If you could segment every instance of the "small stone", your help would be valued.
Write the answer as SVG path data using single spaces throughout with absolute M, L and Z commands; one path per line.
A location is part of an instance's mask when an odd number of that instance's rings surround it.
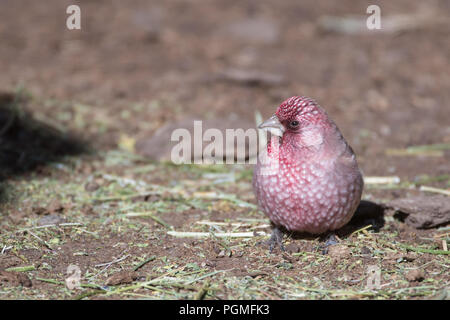
M 413 261 L 418 258 L 418 254 L 415 252 L 410 252 L 408 253 L 404 256 L 404 259 L 409 262 Z
M 167 123 L 150 135 L 146 134 L 136 142 L 136 152 L 155 161 L 171 161 L 173 149 L 180 141 L 172 141 L 171 137 L 174 130 L 181 128 L 188 130 L 192 138 L 194 135 L 194 124 L 195 118 L 189 117 L 180 121 Z M 208 162 L 217 159 L 224 161 L 228 158 L 233 157 L 237 160 L 237 155 L 243 154 L 245 159 L 250 159 L 256 157 L 256 151 L 249 147 L 248 138 L 242 146 L 235 143 L 235 139 L 225 139 L 223 146 L 215 151 L 213 159 L 209 158 L 209 154 L 205 153 L 205 157 L 203 157 L 205 151 L 210 142 L 204 140 L 200 141 L 202 146 L 200 154 L 188 153 L 182 155 L 183 160 L 187 162 L 200 161 Z M 223 137 L 226 137 L 226 132 L 229 128 L 234 130 L 241 129 L 246 130 L 255 128 L 254 123 L 243 119 L 233 114 L 220 119 L 208 119 L 201 122 L 203 133 L 210 129 L 215 129 L 221 131 Z M 191 139 L 191 150 L 194 150 L 194 139 Z
M 85 186 L 85 191 L 90 192 L 96 191 L 96 190 L 100 188 L 100 185 L 93 181 L 86 183 Z
M 61 212 L 64 208 L 60 202 L 59 200 L 55 199 L 51 201 L 47 207 L 47 211 L 51 214 L 52 213 Z
M 121 271 L 112 275 L 106 280 L 105 284 L 109 286 L 110 285 L 128 284 L 132 282 L 137 279 L 138 275 L 134 272 L 126 271 Z
M 213 268 L 216 267 L 216 262 L 209 260 L 206 261 L 206 266 Z
M 338 245 L 332 245 L 328 247 L 328 252 L 329 256 L 333 258 L 338 260 L 343 259 L 350 257 L 351 253 L 349 248 L 345 245 L 341 244 L 336 244 Z
M 65 219 L 62 217 L 61 216 L 52 214 L 53 215 L 47 215 L 37 221 L 37 225 L 39 226 L 48 225 L 59 224 L 65 222 Z
M 297 244 L 293 243 L 289 243 L 285 248 L 287 252 L 292 253 L 297 253 L 301 251 L 301 249 Z
M 413 269 L 415 270 L 411 270 L 406 274 L 405 279 L 411 282 L 416 281 L 422 281 L 425 277 L 424 273 L 422 270 L 418 269 Z

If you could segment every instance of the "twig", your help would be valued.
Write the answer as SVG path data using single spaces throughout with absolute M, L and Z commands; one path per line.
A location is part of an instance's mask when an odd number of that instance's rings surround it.
M 215 192 L 194 192 L 192 196 L 193 198 L 206 199 L 228 200 L 229 201 L 234 203 L 241 207 L 256 209 L 258 208 L 258 206 L 254 204 L 238 199 L 235 195 L 231 194 L 219 194 Z
M 153 261 L 154 259 L 155 261 L 156 256 L 154 255 L 150 257 L 137 265 L 133 270 L 134 271 L 136 271 L 149 262 Z
M 221 270 L 215 271 L 199 277 L 189 281 L 185 282 L 184 285 L 189 285 L 202 279 L 215 275 L 219 273 L 227 272 L 232 270 L 234 269 L 229 269 L 225 270 Z
M 352 232 L 350 236 L 351 236 L 358 233 L 368 229 L 372 227 L 372 224 L 370 224 L 368 225 L 363 227 L 353 232 Z
M 65 285 L 65 283 L 64 282 L 52 279 L 48 279 L 42 278 L 37 277 L 36 279 L 35 277 L 36 280 L 48 283 L 56 284 L 61 285 Z
M 400 183 L 400 178 L 397 176 L 388 176 L 384 177 L 378 176 L 366 176 L 368 177 L 364 177 L 364 183 L 367 184 L 396 184 Z
M 120 262 L 124 260 L 130 256 L 130 254 L 127 255 L 113 261 L 105 263 L 95 265 L 95 267 L 108 266 L 109 266 L 116 263 Z
M 95 290 L 86 292 L 79 295 L 73 298 L 73 300 L 79 300 L 99 294 L 101 294 L 105 293 L 105 290 L 99 289 L 101 290 Z
M 168 275 L 178 272 L 184 269 L 185 267 L 186 266 L 182 266 L 176 269 L 172 270 L 171 270 L 164 274 L 158 277 L 148 281 L 132 285 L 125 287 L 118 288 L 114 290 L 107 293 L 107 295 L 119 294 L 127 291 L 141 288 L 152 284 L 160 280 Z
M 224 222 L 206 221 L 197 221 L 196 224 L 214 226 L 214 225 L 219 226 L 228 226 L 243 227 L 247 227 L 251 226 L 251 224 L 239 223 Z
M 235 233 L 225 232 L 223 233 L 214 233 L 215 238 L 216 237 L 220 237 L 241 238 L 249 238 L 257 236 L 264 236 L 268 235 L 264 232 L 245 232 Z M 204 238 L 211 237 L 211 233 L 205 232 L 186 232 L 168 231 L 167 234 L 177 237 L 198 238 Z
M 424 253 L 436 254 L 441 255 L 439 254 L 448 255 L 450 254 L 450 251 L 439 250 L 422 248 L 413 247 L 411 246 L 399 243 L 398 246 L 399 246 L 405 249 L 412 251 Z
M 450 150 L 450 143 L 436 143 L 438 144 L 423 145 L 415 146 L 411 146 L 406 149 L 409 150 Z
M 5 245 L 2 250 L 1 253 L 2 254 L 3 254 L 8 250 L 9 250 L 14 246 L 10 246 L 8 247 Z
M 445 150 L 450 150 L 450 143 L 440 143 L 438 144 L 425 145 L 415 146 L 411 146 L 405 149 L 387 149 L 386 152 L 389 155 L 397 155 L 402 156 L 407 155 L 411 155 L 434 156 L 443 156 Z
M 150 218 L 159 224 L 169 229 L 172 229 L 172 226 L 165 222 L 163 220 L 156 216 L 152 213 L 147 211 L 148 212 L 131 212 L 124 214 L 128 217 L 148 217 Z
M 54 280 L 56 279 L 49 279 L 36 277 L 35 280 L 58 285 L 66 285 L 66 283 L 62 281 Z M 89 284 L 89 283 L 87 284 L 80 284 L 80 287 L 89 288 L 99 289 L 103 290 L 100 285 L 93 284 Z
M 45 245 L 48 249 L 53 250 L 49 244 L 44 240 L 29 230 L 25 231 L 37 239 Z
M 433 187 L 425 186 L 421 186 L 419 190 L 422 191 L 438 193 L 443 194 L 449 196 L 450 196 L 450 190 L 442 189 Z
M 5 269 L 5 271 L 23 272 L 33 271 L 36 270 L 35 266 L 31 265 L 33 266 L 16 267 L 13 267 Z
M 110 196 L 104 197 L 92 198 L 93 201 L 101 202 L 118 201 L 123 201 L 141 197 L 146 197 L 152 195 L 158 195 L 162 194 L 162 192 L 154 191 L 144 191 L 146 192 L 135 193 L 127 195 L 117 196 Z
M 197 292 L 194 297 L 194 300 L 203 300 L 208 292 L 209 288 L 209 281 L 206 281 L 206 282 Z
M 104 268 L 96 274 L 90 277 L 89 276 L 89 280 L 92 281 L 92 279 L 94 279 L 99 275 L 108 269 L 112 264 L 117 263 L 126 259 L 126 258 L 131 255 L 125 255 L 127 256 L 123 256 L 123 257 L 113 261 L 106 263 L 95 265 L 95 267 L 105 266 L 105 268 Z M 126 250 L 121 254 L 123 254 L 128 250 Z
M 63 223 L 59 224 L 53 224 L 38 226 L 22 229 L 18 230 L 18 232 L 25 232 L 31 230 L 47 228 L 55 227 L 68 226 L 75 226 L 84 225 L 81 223 Z
M 386 154 L 390 156 L 423 156 L 438 157 L 442 157 L 444 154 L 442 150 L 429 150 L 401 149 L 386 149 Z
M 104 266 L 106 266 L 96 274 L 90 277 L 87 278 L 91 281 L 108 269 L 112 264 L 125 260 L 129 255 L 128 255 L 114 261 L 107 263 L 96 265 L 95 266 L 95 267 Z
M 79 228 L 75 227 L 76 230 L 81 230 L 79 231 L 84 232 L 92 235 L 96 238 L 99 238 L 99 235 L 97 233 L 86 230 L 82 228 Z

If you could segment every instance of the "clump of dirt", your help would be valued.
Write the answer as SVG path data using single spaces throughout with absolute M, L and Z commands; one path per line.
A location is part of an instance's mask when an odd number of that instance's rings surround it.
M 28 276 L 25 274 L 20 272 L 16 272 L 0 271 L 0 283 L 4 283 L 5 282 L 10 285 L 12 286 L 16 286 L 31 287 L 32 283 Z
M 123 284 L 127 284 L 131 283 L 138 278 L 138 275 L 134 272 L 126 271 L 122 271 L 114 274 L 109 277 L 105 282 L 106 285 L 111 285 L 113 286 Z

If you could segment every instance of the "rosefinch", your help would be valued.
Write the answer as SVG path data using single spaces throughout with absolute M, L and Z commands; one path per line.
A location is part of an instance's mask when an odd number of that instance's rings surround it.
M 253 187 L 259 206 L 269 218 L 275 227 L 272 233 L 270 251 L 276 243 L 283 249 L 281 226 L 290 231 L 321 234 L 341 228 L 351 219 L 360 201 L 363 188 L 363 179 L 353 151 L 344 138 L 336 125 L 322 108 L 312 99 L 302 96 L 294 96 L 283 102 L 272 117 L 261 124 L 259 128 L 271 131 L 272 136 L 267 146 L 267 152 L 258 159 L 253 178 Z

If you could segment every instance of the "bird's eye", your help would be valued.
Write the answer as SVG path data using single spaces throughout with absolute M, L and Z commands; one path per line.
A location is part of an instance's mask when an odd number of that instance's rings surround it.
M 297 128 L 299 125 L 299 121 L 293 120 L 295 121 L 291 121 L 289 124 L 290 127 L 293 128 Z

